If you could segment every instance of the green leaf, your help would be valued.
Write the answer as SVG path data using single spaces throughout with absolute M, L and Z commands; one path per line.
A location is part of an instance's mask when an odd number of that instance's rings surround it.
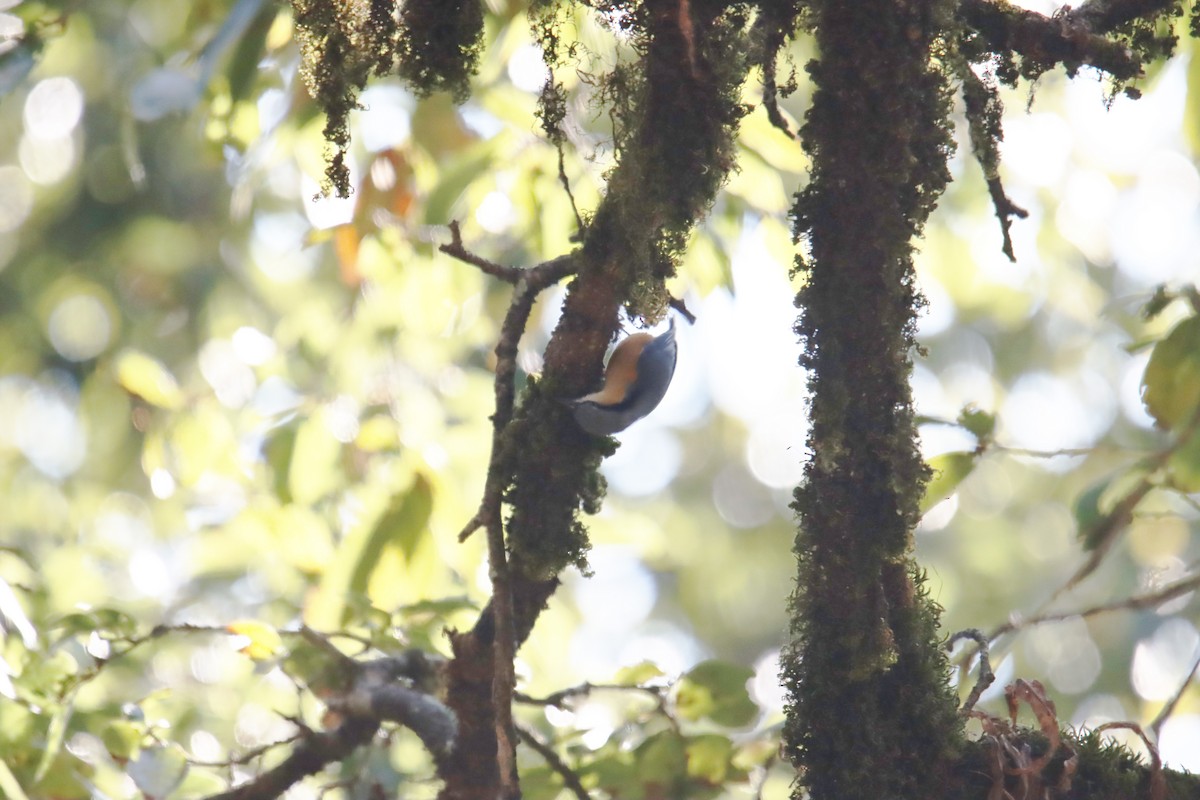
M 53 630 L 61 631 L 63 638 L 96 632 L 115 636 L 126 637 L 134 635 L 139 627 L 135 619 L 128 614 L 117 609 L 102 607 L 79 612 L 73 612 L 62 616 L 52 622 L 49 627 Z
M 1074 515 L 1078 526 L 1077 535 L 1085 551 L 1091 551 L 1111 540 L 1112 535 L 1129 523 L 1137 505 L 1146 495 L 1154 484 L 1146 482 L 1146 473 L 1141 469 L 1135 469 L 1115 474 L 1095 484 L 1080 495 L 1075 504 Z
M 1078 496 L 1074 505 L 1074 515 L 1078 532 L 1086 531 L 1099 523 L 1104 514 L 1101 508 L 1101 499 L 1110 485 L 1111 480 L 1107 478 L 1094 484 Z
M 397 613 L 407 619 L 428 615 L 441 618 L 460 611 L 471 610 L 478 610 L 478 604 L 465 597 L 445 598 L 424 600 L 397 608 Z
M 226 780 L 207 770 L 198 770 L 189 770 L 172 797 L 189 798 L 202 798 L 220 795 L 230 788 Z
M 75 758 L 66 752 L 60 751 L 42 780 L 36 783 L 32 792 L 36 798 L 54 798 L 54 800 L 84 800 L 92 796 L 86 779 L 95 771 L 93 767 Z
M 639 686 L 655 679 L 663 677 L 664 673 L 657 665 L 647 660 L 634 665 L 623 667 L 617 672 L 614 678 L 615 683 L 627 686 Z
M 706 734 L 689 738 L 686 749 L 687 755 L 687 772 L 688 776 L 712 785 L 722 784 L 731 777 L 733 745 L 728 737 L 717 734 Z
M 389 544 L 399 546 L 406 559 L 410 559 L 421 537 L 425 533 L 432 511 L 432 485 L 425 475 L 417 474 L 408 492 L 393 497 L 387 509 L 375 524 L 367 543 L 368 550 L 364 553 L 365 557 L 377 560 L 384 547 Z M 362 578 L 361 588 L 365 591 L 369 570 Z
M 1188 440 L 1173 452 L 1168 462 L 1171 484 L 1176 488 L 1186 493 L 1200 492 L 1200 431 L 1194 431 Z
M 995 415 L 981 410 L 972 405 L 964 407 L 957 420 L 958 424 L 974 435 L 981 445 L 985 445 L 991 442 L 994 434 L 996 423 Z
M 281 667 L 286 674 L 304 684 L 318 697 L 323 697 L 333 692 L 344 691 L 353 679 L 353 667 L 348 658 L 342 657 L 328 649 L 317 646 L 307 641 L 299 641 L 291 649 L 282 662 Z
M 16 595 L 7 581 L 0 577 L 0 628 L 18 633 L 25 647 L 29 649 L 36 648 L 38 641 L 38 634 L 36 629 L 29 619 Z
M 772 762 L 778 755 L 780 742 L 777 737 L 756 739 L 743 743 L 732 757 L 731 762 L 734 767 L 744 772 L 756 767 L 764 767 Z
M 940 502 L 954 494 L 960 484 L 973 470 L 978 460 L 978 454 L 974 451 L 954 451 L 935 456 L 929 460 L 929 465 L 933 471 L 933 476 L 927 485 L 920 506 L 923 515 Z
M 288 491 L 293 501 L 305 505 L 312 505 L 338 488 L 342 482 L 341 454 L 343 445 L 334 437 L 321 412 L 299 423 L 288 468 Z
M 1147 410 L 1160 426 L 1167 429 L 1175 429 L 1190 422 L 1200 406 L 1200 316 L 1191 316 L 1182 321 L 1160 342 L 1155 346 L 1148 363 L 1142 380 L 1142 398 Z
M 522 767 L 520 774 L 520 785 L 523 800 L 555 800 L 560 796 L 563 789 L 563 780 L 558 774 L 545 765 L 540 765 L 535 767 Z
M 628 752 L 608 752 L 579 767 L 577 771 L 583 781 L 605 792 L 610 796 L 623 798 L 643 796 L 642 788 L 637 766 Z
M 278 7 L 269 3 L 260 8 L 261 2 L 253 8 L 254 16 L 243 34 L 238 37 L 237 45 L 230 57 L 226 70 L 226 76 L 229 82 L 231 97 L 236 102 L 247 97 L 259 73 L 258 67 L 262 57 L 267 36 L 278 13 Z M 235 13 L 231 12 L 228 18 L 233 18 Z
M 1200 57 L 1190 40 L 1184 39 L 1190 43 L 1191 56 L 1188 60 L 1188 70 L 1187 74 L 1185 108 L 1183 116 L 1183 128 L 1192 153 L 1200 152 Z
M 425 208 L 425 224 L 445 225 L 456 216 L 455 205 L 468 187 L 478 179 L 494 170 L 498 146 L 495 140 L 489 140 L 475 145 L 460 157 L 456 159 L 445 169 L 439 182 L 429 195 Z
M 114 368 L 117 382 L 127 391 L 139 397 L 151 405 L 170 410 L 179 409 L 183 405 L 184 397 L 177 381 L 165 365 L 145 353 L 131 349 L 126 349 L 117 356 Z
M 707 717 L 718 724 L 728 727 L 742 727 L 752 722 L 758 713 L 758 707 L 750 698 L 746 684 L 753 675 L 753 670 L 744 666 L 710 659 L 697 665 L 680 680 L 676 692 L 676 706 L 679 714 L 687 720 L 697 720 Z
M 55 711 L 52 716 L 46 733 L 41 757 L 34 775 L 34 783 L 39 785 L 48 773 L 51 766 L 61 754 L 69 720 L 73 711 L 73 703 L 69 697 Z
M 425 533 L 432 509 L 432 486 L 427 477 L 418 473 L 407 491 L 394 495 L 388 507 L 371 526 L 359 526 L 348 535 L 337 550 L 333 562 L 323 576 L 319 590 L 308 610 L 307 621 L 311 626 L 320 630 L 331 630 L 343 624 L 349 597 L 365 595 L 372 575 L 386 547 L 397 547 L 407 560 L 411 556 L 417 542 Z
M 294 420 L 286 424 L 275 428 L 265 442 L 263 449 L 264 457 L 272 470 L 272 487 L 277 498 L 285 504 L 294 501 L 289 487 L 290 469 L 294 454 L 299 422 Z
M 119 764 L 124 764 L 134 757 L 138 751 L 145 734 L 143 726 L 126 719 L 113 719 L 105 726 L 101 734 L 101 740 L 110 756 Z
M 664 788 L 675 786 L 685 779 L 687 772 L 687 754 L 684 741 L 678 734 L 672 731 L 664 731 L 650 737 L 637 748 L 638 776 L 644 783 Z

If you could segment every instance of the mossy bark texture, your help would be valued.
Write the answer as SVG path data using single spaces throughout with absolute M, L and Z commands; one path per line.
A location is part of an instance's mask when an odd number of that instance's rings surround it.
M 809 257 L 798 264 L 806 283 L 796 299 L 802 313 L 796 328 L 806 347 L 802 362 L 810 369 L 811 429 L 805 480 L 794 496 L 800 530 L 795 545 L 799 568 L 794 600 L 793 644 L 785 658 L 784 677 L 791 695 L 785 745 L 813 799 L 933 797 L 962 740 L 936 632 L 938 609 L 924 594 L 922 578 L 911 558 L 911 540 L 926 472 L 917 445 L 909 383 L 915 317 L 920 304 L 911 261 L 912 244 L 948 180 L 946 161 L 953 148 L 948 121 L 950 89 L 936 58 L 947 5 L 939 0 L 858 0 L 851 2 L 814 2 L 811 21 L 821 56 L 807 67 L 817 91 L 801 135 L 813 160 L 811 183 L 798 195 L 793 211 L 797 236 L 809 246 Z

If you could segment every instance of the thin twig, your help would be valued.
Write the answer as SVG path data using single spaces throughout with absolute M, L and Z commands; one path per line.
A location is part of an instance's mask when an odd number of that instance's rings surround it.
M 768 55 L 762 63 L 763 83 L 762 102 L 767 114 L 770 123 L 790 138 L 795 138 L 796 134 L 791 129 L 778 106 L 778 92 L 776 66 L 773 55 Z
M 776 752 L 770 756 L 764 763 L 755 768 L 755 776 L 752 781 L 751 790 L 751 795 L 754 800 L 763 800 L 764 796 L 764 791 L 770 775 L 770 771 L 778 756 Z
M 562 778 L 565 787 L 579 800 L 591 800 L 589 793 L 582 784 L 578 775 L 563 761 L 549 744 L 542 741 L 533 730 L 519 724 L 516 728 L 518 735 L 523 742 L 540 755 L 549 767 Z
M 689 324 L 694 325 L 696 321 L 696 317 L 687 307 L 685 302 L 682 298 L 678 298 L 671 296 L 669 300 L 669 306 L 678 312 L 687 320 Z
M 1151 490 L 1159 486 L 1155 475 L 1165 467 L 1177 451 L 1190 441 L 1200 427 L 1200 409 L 1199 407 L 1178 433 L 1170 445 L 1147 459 L 1144 466 L 1145 474 L 1138 484 L 1121 499 L 1112 510 L 1082 536 L 1092 549 L 1090 556 L 1071 578 L 1041 607 L 1045 608 L 1064 592 L 1073 588 L 1094 572 L 1107 554 L 1119 534 L 1131 523 L 1137 506 Z
M 234 756 L 222 761 L 207 761 L 189 758 L 187 763 L 194 767 L 215 768 L 230 768 L 234 766 L 243 766 L 259 758 L 272 749 L 295 742 L 301 737 L 301 733 L 297 733 L 283 739 L 264 744 L 246 751 L 238 756 Z
M 612 684 L 601 684 L 589 682 L 584 683 L 555 692 L 542 698 L 537 698 L 521 693 L 515 695 L 517 700 L 526 704 L 564 708 L 567 700 L 577 697 L 585 697 L 596 691 L 617 691 L 639 693 L 647 695 L 654 699 L 656 704 L 664 700 L 667 688 L 638 685 Z
M 576 221 L 579 234 L 581 237 L 585 226 L 570 185 L 565 169 L 565 157 L 564 152 L 563 141 L 561 138 L 555 141 L 555 145 L 557 150 L 558 170 L 558 177 L 567 195 Z
M 1200 588 L 1200 575 L 1194 575 L 1171 583 L 1154 592 L 1131 596 L 1122 600 L 1106 603 L 1075 611 L 1048 613 L 1008 622 L 996 628 L 989 634 L 988 639 L 993 642 L 1001 636 L 1041 624 L 1059 622 L 1075 618 L 1088 618 L 1113 611 L 1140 610 L 1155 608 Z
M 519 278 L 515 283 L 514 293 L 501 328 L 500 336 L 494 352 L 496 357 L 494 392 L 496 410 L 492 417 L 493 425 L 493 439 L 483 498 L 477 512 L 458 535 L 458 541 L 464 541 L 479 528 L 486 527 L 491 519 L 499 520 L 503 492 L 511 478 L 506 437 L 507 427 L 512 418 L 515 405 L 515 383 L 519 340 L 524 332 L 536 297 L 543 290 L 577 270 L 574 253 L 549 260 L 527 270 L 517 270 Z
M 681 729 L 679 723 L 668 706 L 669 688 L 637 685 L 585 683 L 561 690 L 543 698 L 536 698 L 517 692 L 513 698 L 522 703 L 532 705 L 552 706 L 558 708 L 565 708 L 567 700 L 577 697 L 589 696 L 593 691 L 615 691 L 639 693 L 649 697 L 653 700 L 656 712 L 677 732 Z
M 1173 713 L 1186 690 L 1200 669 L 1200 657 L 1199 655 L 1188 673 L 1181 682 L 1177 690 L 1156 716 L 1149 726 L 1156 740 L 1161 741 L 1161 728 Z
M 979 629 L 967 629 L 958 632 L 951 636 L 946 645 L 947 650 L 951 649 L 956 642 L 965 638 L 970 638 L 978 644 L 977 652 L 979 657 L 979 675 L 974 686 L 958 712 L 961 717 L 968 717 L 982 694 L 996 680 L 990 664 L 989 647 L 989 640 Z
M 479 256 L 466 250 L 463 244 L 459 225 L 456 220 L 449 223 L 449 228 L 452 238 L 451 243 L 439 246 L 440 251 L 463 262 L 475 266 L 485 273 L 511 284 L 516 284 L 524 271 L 519 268 L 502 265 Z
M 1062 457 L 1074 457 L 1087 456 L 1098 452 L 1099 448 L 1062 448 L 1054 450 L 1043 450 L 1028 448 L 1024 448 L 993 443 L 989 445 L 989 449 L 1006 453 L 1010 455 L 1034 458 L 1043 458 L 1048 459 Z
M 767 3 L 759 12 L 751 39 L 761 44 L 754 60 L 762 71 L 762 103 L 770 123 L 790 138 L 796 137 L 778 106 L 779 89 L 777 79 L 777 60 L 789 35 L 795 31 L 795 11 L 790 12 Z M 783 91 L 784 97 L 795 90 L 795 81 L 791 79 Z

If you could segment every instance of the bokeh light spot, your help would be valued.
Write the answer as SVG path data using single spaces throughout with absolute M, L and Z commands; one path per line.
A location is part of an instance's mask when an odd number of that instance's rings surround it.
M 108 309 L 102 301 L 92 294 L 82 293 L 71 295 L 61 300 L 51 312 L 47 321 L 47 334 L 52 345 L 61 356 L 71 361 L 79 362 L 95 358 L 107 348 L 111 340 L 113 326 Z
M 72 132 L 81 119 L 84 107 L 84 96 L 77 84 L 69 77 L 51 77 L 37 83 L 27 96 L 24 108 L 24 120 L 26 129 L 30 136 L 36 139 L 62 139 Z
M 509 60 L 507 69 L 509 78 L 517 88 L 530 93 L 539 93 L 549 77 L 549 72 L 544 62 L 541 47 L 536 44 L 531 43 L 522 46 L 515 51 Z
M 1181 714 L 1169 718 L 1164 724 L 1161 730 L 1159 744 L 1160 755 L 1166 767 L 1174 769 L 1183 769 L 1193 773 L 1200 772 L 1200 714 Z
M 713 481 L 712 495 L 714 504 L 721 517 L 732 526 L 745 529 L 764 525 L 772 519 L 775 513 L 774 505 L 770 494 L 765 487 L 739 465 L 730 465 L 721 470 Z
M 77 152 L 74 141 L 70 137 L 50 138 L 39 138 L 26 135 L 21 138 L 18 147 L 18 159 L 22 169 L 26 175 L 33 183 L 44 186 L 50 186 L 60 182 L 70 174 L 75 165 Z
M 1149 701 L 1162 701 L 1172 696 L 1192 666 L 1200 640 L 1200 635 L 1190 621 L 1179 618 L 1175 618 L 1162 623 L 1152 636 L 1139 642 L 1135 648 L 1131 670 L 1132 686 L 1139 696 Z
M 0 166 L 0 233 L 8 233 L 16 230 L 27 218 L 33 206 L 33 191 L 28 178 L 18 166 Z

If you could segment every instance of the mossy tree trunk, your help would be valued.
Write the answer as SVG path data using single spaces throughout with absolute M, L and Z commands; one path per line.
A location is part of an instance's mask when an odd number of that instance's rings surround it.
M 796 231 L 811 251 L 799 264 L 806 283 L 797 300 L 802 312 L 797 329 L 806 345 L 803 361 L 810 371 L 811 411 L 810 455 L 803 484 L 794 495 L 800 530 L 795 545 L 799 568 L 794 603 L 794 642 L 784 662 L 791 700 L 785 744 L 814 799 L 931 797 L 961 738 L 953 701 L 946 684 L 946 663 L 938 648 L 937 608 L 926 596 L 910 548 L 926 471 L 918 451 L 909 384 L 914 323 L 920 300 L 912 271 L 912 245 L 948 180 L 946 161 L 953 148 L 947 115 L 951 89 L 933 59 L 947 5 L 939 0 L 853 2 L 830 1 L 816 6 L 814 24 L 821 58 L 808 68 L 817 89 L 802 135 L 813 160 L 812 179 L 793 207 Z

